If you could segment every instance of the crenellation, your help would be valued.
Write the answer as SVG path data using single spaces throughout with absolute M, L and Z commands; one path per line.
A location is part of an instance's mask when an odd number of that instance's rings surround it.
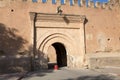
M 81 0 L 81 6 L 85 6 L 86 5 L 86 1 L 85 0 Z
M 14 1 L 15 2 L 24 2 L 28 3 L 26 2 L 35 3 L 44 3 L 57 4 L 63 5 L 68 4 L 71 6 L 74 6 L 72 5 L 76 6 L 85 7 L 85 6 L 91 8 L 95 8 L 108 9 L 112 9 L 113 6 L 114 8 L 115 3 L 118 2 L 120 3 L 120 0 L 116 0 L 112 1 L 114 0 L 109 0 L 109 2 L 107 3 L 101 3 L 97 1 L 98 2 L 94 2 L 90 0 L 86 1 L 87 0 L 64 0 L 64 2 L 60 2 L 63 0 L 43 0 L 45 1 L 41 0 L 0 0 L 0 7 L 6 7 L 6 6 Z
M 107 7 L 107 3 L 103 3 L 102 6 L 103 9 L 106 9 Z
M 88 7 L 92 6 L 91 5 L 91 4 L 90 0 L 88 2 Z
M 95 4 L 96 8 L 101 8 L 101 3 L 97 1 Z
M 92 1 L 90 1 L 90 6 L 88 7 L 94 8 L 94 2 Z
M 74 0 L 74 3 L 77 4 L 78 2 L 78 0 Z

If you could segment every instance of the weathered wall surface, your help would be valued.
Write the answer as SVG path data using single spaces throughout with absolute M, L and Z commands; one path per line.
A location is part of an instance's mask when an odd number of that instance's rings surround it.
M 34 3 L 31 1 L 26 1 L 18 0 L 16 1 L 12 0 L 14 1 L 4 2 L 0 2 L 0 51 L 1 55 L 7 55 L 14 56 L 17 54 L 19 55 L 27 53 L 26 55 L 29 56 L 30 51 L 31 51 L 33 35 L 32 34 L 33 30 L 31 27 L 31 22 L 29 12 L 51 13 L 55 13 L 57 12 L 57 8 L 60 4 L 59 3 L 55 4 L 53 4 L 50 2 L 45 3 L 41 3 L 40 0 L 38 3 Z M 87 20 L 85 26 L 85 32 L 86 52 L 87 54 L 91 53 L 102 52 L 116 52 L 120 53 L 120 13 L 119 11 L 115 9 L 111 10 L 98 8 L 88 7 L 89 8 L 83 7 L 79 7 L 78 5 L 70 6 L 69 3 L 64 4 L 66 5 L 62 5 L 63 14 L 70 14 L 85 15 Z M 79 42 L 78 45 L 80 45 Z M 6 4 L 3 4 L 4 3 Z
M 80 7 L 76 5 L 75 6 L 71 6 L 68 4 L 64 5 L 62 5 L 62 7 L 63 13 L 68 14 L 73 14 L 86 15 L 86 17 L 88 21 L 85 26 L 86 38 L 86 49 L 87 53 L 95 52 L 98 51 L 102 51 L 109 50 L 114 51 L 119 50 L 119 46 L 120 42 L 119 37 L 120 32 L 119 29 L 120 24 L 119 21 L 119 12 L 117 11 L 105 9 L 88 8 L 84 7 Z M 31 37 L 30 19 L 29 12 L 33 12 L 48 13 L 56 13 L 57 7 L 59 4 L 44 3 L 44 4 L 40 2 L 36 3 L 29 2 L 23 1 L 25 2 L 19 1 L 11 1 L 11 3 L 9 3 L 9 5 L 0 8 L 0 14 L 1 18 L 0 22 L 6 25 L 6 27 L 13 28 L 14 28 L 18 30 L 17 34 L 19 34 L 29 42 L 30 42 Z M 24 36 L 21 35 L 25 34 L 24 35 Z
M 66 56 L 72 58 L 71 62 L 70 60 L 71 59 L 67 59 L 68 64 L 67 65 L 71 68 L 75 68 L 73 67 L 80 68 L 81 65 L 83 65 L 84 55 L 85 55 L 84 44 L 84 28 L 83 23 L 85 19 L 85 16 L 73 15 L 64 15 L 48 14 L 44 14 L 38 13 L 37 12 L 35 21 L 35 25 L 36 31 L 35 29 L 36 35 L 36 45 L 37 49 L 45 55 L 43 56 L 47 56 L 49 54 L 48 50 L 49 46 L 50 46 L 55 43 L 59 43 L 63 45 L 65 47 L 66 51 L 64 50 L 61 50 L 62 47 L 57 50 L 56 49 L 56 54 L 60 54 L 59 52 L 63 53 L 63 51 L 64 51 Z M 70 62 L 71 63 L 73 64 L 71 66 Z M 57 46 L 59 45 L 56 46 L 58 47 L 61 45 Z M 79 43 L 80 45 L 77 44 Z M 77 37 L 76 35 L 77 33 Z

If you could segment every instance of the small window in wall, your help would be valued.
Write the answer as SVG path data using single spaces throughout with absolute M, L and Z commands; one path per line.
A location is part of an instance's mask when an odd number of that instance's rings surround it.
M 70 6 L 73 6 L 74 2 L 74 0 L 70 0 Z
M 52 4 L 56 4 L 56 0 L 52 0 Z
M 61 0 L 61 3 L 62 5 L 65 4 L 65 0 Z
M 37 0 L 32 0 L 32 2 L 37 2 Z
M 42 0 L 42 3 L 46 3 L 48 1 L 46 0 Z

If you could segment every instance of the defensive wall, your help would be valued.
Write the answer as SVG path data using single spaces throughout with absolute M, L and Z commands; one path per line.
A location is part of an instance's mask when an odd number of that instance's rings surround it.
M 48 68 L 48 61 L 53 62 L 58 62 L 60 66 L 66 66 L 70 68 L 100 68 L 108 66 L 119 67 L 120 67 L 120 57 L 120 22 L 120 14 L 119 10 L 115 9 L 114 10 L 114 5 L 109 3 L 104 3 L 102 4 L 98 2 L 94 3 L 90 1 L 87 5 L 85 1 L 84 0 L 80 0 L 80 3 L 76 0 L 73 1 L 72 6 L 71 3 L 67 0 L 65 0 L 65 2 L 62 6 L 60 0 L 56 0 L 56 3 L 54 4 L 49 0 L 43 3 L 42 0 L 30 1 L 32 0 L 0 0 L 0 61 L 0 66 L 1 70 L 0 72 L 4 72 L 11 71 L 9 72 L 24 71 L 29 71 L 34 68 L 35 69 L 39 69 Z M 61 5 L 62 15 L 57 14 L 57 8 Z M 62 56 L 66 58 L 62 59 L 61 58 L 57 53 L 56 51 L 59 51 Z M 63 60 L 67 62 L 65 63 L 59 62 Z M 55 59 L 60 58 L 61 59 L 60 61 Z M 59 57 L 56 58 L 56 53 Z M 62 55 L 62 53 L 66 53 L 64 54 Z

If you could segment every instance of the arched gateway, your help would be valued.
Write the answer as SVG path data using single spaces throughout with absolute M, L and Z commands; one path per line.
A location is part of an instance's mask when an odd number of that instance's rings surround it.
M 84 30 L 84 24 L 85 16 L 77 15 L 64 14 L 60 15 L 58 14 L 54 14 L 36 13 L 30 13 L 32 25 L 33 47 L 33 49 L 34 57 L 39 59 L 39 61 L 41 68 L 48 68 L 49 64 L 58 64 L 59 67 L 68 66 L 66 67 L 73 68 L 80 68 L 82 67 L 84 63 L 85 47 Z
M 53 43 L 53 44 L 49 46 L 48 51 L 48 68 L 53 68 L 56 63 L 59 67 L 61 67 L 67 66 L 67 58 L 66 49 L 64 45 L 62 43 L 56 42 L 57 43 Z

